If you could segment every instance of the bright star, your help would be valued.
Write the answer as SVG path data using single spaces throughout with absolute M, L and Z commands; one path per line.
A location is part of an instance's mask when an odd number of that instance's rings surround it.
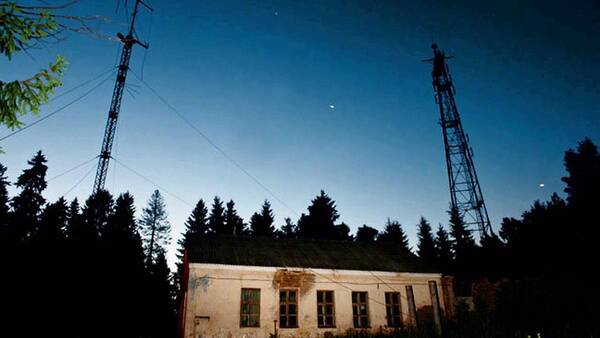
M 331 104 L 329 106 L 330 109 L 335 109 L 335 105 Z
M 539 186 L 541 188 L 542 188 L 546 185 L 544 183 L 540 183 Z

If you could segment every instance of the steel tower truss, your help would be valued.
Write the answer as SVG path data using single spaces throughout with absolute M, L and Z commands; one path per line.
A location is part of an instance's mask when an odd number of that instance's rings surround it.
M 110 159 L 113 142 L 117 126 L 118 117 L 126 81 L 133 45 L 136 44 L 148 49 L 148 45 L 140 42 L 134 38 L 134 26 L 140 3 L 150 10 L 153 10 L 147 5 L 140 0 L 136 0 L 128 33 L 126 37 L 119 33 L 117 35 L 123 45 L 116 79 L 106 125 L 94 184 L 93 192 L 95 193 L 104 188 Z
M 433 61 L 433 86 L 435 93 L 435 100 L 439 107 L 440 113 L 440 121 L 444 142 L 449 184 L 451 199 L 451 206 L 457 208 L 463 217 L 466 225 L 469 229 L 478 231 L 481 238 L 492 235 L 493 233 L 473 161 L 473 152 L 469 144 L 469 140 L 463 129 L 459 113 L 454 99 L 455 91 L 448 67 L 445 61 L 447 58 L 444 53 L 438 49 L 436 44 L 432 45 L 434 58 L 426 61 Z

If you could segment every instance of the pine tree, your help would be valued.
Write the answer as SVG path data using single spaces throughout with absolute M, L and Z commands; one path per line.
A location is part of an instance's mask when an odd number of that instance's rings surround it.
M 308 208 L 308 215 L 302 214 L 298 222 L 298 236 L 303 238 L 339 239 L 339 230 L 335 228 L 335 223 L 339 216 L 334 202 L 322 189 L 320 193 L 316 198 L 312 200 L 311 204 Z
M 431 226 L 424 217 L 421 217 L 418 224 L 417 223 L 418 235 L 417 255 L 427 263 L 434 264 L 436 260 L 436 256 L 434 239 Z
M 356 240 L 357 242 L 366 243 L 374 243 L 378 235 L 378 230 L 375 229 L 366 225 L 362 225 L 364 226 L 359 227 L 356 234 Z
M 378 236 L 377 241 L 386 245 L 392 246 L 396 249 L 401 252 L 410 252 L 410 249 L 407 235 L 405 233 L 401 225 L 398 221 L 392 221 L 388 218 L 383 232 Z
M 210 213 L 209 220 L 209 227 L 211 232 L 218 234 L 226 234 L 227 232 L 225 226 L 225 217 L 223 203 L 219 197 L 215 195 L 213 202 Z
M 225 216 L 224 220 L 225 226 L 225 233 L 229 235 L 235 235 L 239 230 L 241 224 L 243 228 L 243 221 L 235 209 L 235 204 L 233 200 L 230 200 L 226 205 Z
M 147 266 L 155 262 L 160 253 L 163 252 L 170 241 L 170 223 L 168 222 L 167 215 L 166 206 L 163 198 L 159 191 L 155 190 L 149 199 L 147 207 L 142 210 L 142 216 L 140 220 L 140 228 L 145 248 Z
M 23 239 L 29 238 L 36 230 L 39 220 L 41 209 L 45 202 L 42 193 L 48 185 L 45 178 L 48 167 L 45 164 L 47 160 L 40 150 L 28 163 L 31 167 L 23 172 L 17 179 L 16 187 L 21 189 L 20 195 L 13 197 L 12 204 L 13 211 L 11 219 L 10 232 L 18 238 Z
M 250 226 L 253 236 L 258 237 L 273 237 L 275 232 L 273 212 L 269 201 L 265 200 L 262 207 L 260 214 L 255 212 L 251 217 Z
M 442 270 L 442 272 L 449 272 L 451 267 L 453 257 L 452 250 L 452 244 L 448 236 L 448 234 L 442 226 L 443 225 L 439 224 L 438 229 L 436 233 L 435 244 L 435 248 L 436 260 L 437 264 Z
M 285 224 L 281 226 L 281 231 L 283 239 L 284 238 L 296 238 L 297 234 L 297 226 L 292 222 L 291 218 L 288 217 L 284 219 Z

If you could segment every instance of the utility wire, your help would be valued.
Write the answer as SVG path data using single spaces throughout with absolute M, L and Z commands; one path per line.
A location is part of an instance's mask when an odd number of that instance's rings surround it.
M 138 172 L 132 168 L 128 166 L 119 160 L 111 156 L 111 160 L 112 159 L 117 163 L 137 176 L 145 180 L 164 192 L 180 201 L 181 202 L 193 208 L 195 206 L 190 203 L 171 192 L 164 188 L 159 185 L 155 182 L 149 178 Z
M 57 95 L 52 97 L 48 102 L 52 102 L 57 99 L 74 91 L 75 90 L 85 86 L 86 85 L 102 77 L 103 76 L 113 72 L 116 68 L 116 66 L 115 66 L 99 74 L 91 79 L 85 81 Z
M 83 166 L 93 161 L 99 157 L 97 156 L 95 156 L 90 159 L 88 159 L 81 163 L 71 168 L 66 170 L 61 173 L 54 176 L 46 180 L 49 182 L 51 181 L 67 174 L 78 169 Z
M 70 106 L 84 98 L 103 84 L 111 77 L 109 76 L 102 81 L 83 94 L 52 112 L 36 120 L 29 124 L 25 125 L 25 126 L 10 133 L 0 138 L 0 141 L 3 141 L 21 132 L 26 130 L 31 127 L 32 127 L 41 122 L 55 115 Z
M 182 114 L 146 82 L 132 70 L 130 70 L 134 76 L 174 113 L 185 123 L 222 155 L 241 171 L 282 205 L 298 217 L 299 215 L 296 211 L 289 206 L 270 189 L 262 183 L 239 163 L 221 148 L 210 138 L 198 128 Z
M 75 183 L 75 185 L 74 185 L 61 196 L 65 197 L 67 195 L 84 181 L 96 167 L 95 165 L 93 166 L 90 167 L 90 168 L 82 178 Z

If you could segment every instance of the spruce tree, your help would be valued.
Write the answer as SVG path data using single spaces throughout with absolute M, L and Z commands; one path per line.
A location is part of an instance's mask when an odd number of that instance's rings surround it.
M 223 203 L 219 197 L 215 196 L 213 200 L 213 203 L 211 207 L 209 218 L 209 227 L 211 232 L 218 234 L 226 234 L 225 223 L 225 215 L 224 211 Z
M 112 195 L 107 190 L 100 190 L 91 195 L 86 201 L 82 211 L 83 223 L 84 221 L 83 228 L 84 227 L 82 236 L 86 237 L 86 240 L 92 240 L 100 236 L 100 233 L 104 232 L 108 224 L 113 211 L 114 203 Z
M 357 242 L 366 243 L 374 243 L 378 235 L 378 230 L 375 229 L 366 225 L 363 225 L 357 229 L 356 238 L 355 238 Z
M 335 228 L 335 223 L 339 217 L 339 215 L 334 202 L 322 189 L 320 193 L 316 198 L 312 200 L 311 204 L 308 208 L 308 215 L 302 214 L 298 222 L 298 236 L 302 238 L 340 239 L 339 236 L 340 232 Z
M 437 264 L 442 270 L 442 272 L 449 272 L 451 267 L 453 257 L 452 248 L 452 244 L 448 236 L 448 234 L 442 226 L 443 225 L 439 224 L 438 229 L 436 233 L 435 244 L 435 248 L 436 260 Z
M 273 237 L 275 233 L 274 220 L 273 212 L 269 201 L 265 200 L 262 207 L 260 214 L 255 212 L 251 217 L 250 226 L 253 236 L 258 237 Z
M 169 243 L 171 238 L 170 235 L 170 229 L 171 227 L 167 217 L 166 205 L 162 196 L 158 190 L 155 190 L 148 201 L 148 205 L 142 211 L 142 216 L 139 223 L 142 236 L 145 248 L 147 266 L 150 266 Z
M 234 235 L 239 232 L 240 224 L 243 224 L 243 221 L 235 209 L 235 204 L 233 200 L 230 200 L 226 205 L 225 216 L 224 220 L 225 226 L 225 233 L 229 235 Z
M 184 261 L 185 252 L 194 241 L 196 239 L 206 236 L 209 232 L 208 220 L 207 218 L 208 210 L 202 198 L 197 203 L 191 214 L 185 222 L 185 230 L 176 243 L 180 246 L 177 250 L 177 260 L 176 267 L 177 269 L 174 275 L 174 284 L 178 291 L 177 295 L 179 296 L 182 289 Z
M 452 241 L 454 254 L 457 261 L 466 261 L 473 252 L 475 247 L 475 242 L 471 233 L 466 227 L 462 216 L 457 208 L 452 207 L 448 212 L 450 219 L 449 221 L 450 225 L 450 233 L 453 239 Z
M 39 220 L 40 212 L 46 200 L 42 197 L 42 193 L 48 185 L 45 179 L 48 167 L 45 164 L 47 160 L 40 150 L 28 163 L 32 167 L 24 170 L 17 180 L 16 187 L 21 189 L 20 195 L 15 196 L 12 201 L 12 205 L 13 211 L 11 219 L 10 232 L 18 238 L 23 239 L 29 238 L 36 230 Z
M 402 228 L 401 224 L 397 221 L 392 221 L 388 218 L 383 231 L 378 237 L 377 242 L 393 247 L 401 252 L 409 252 L 410 250 L 409 244 L 407 236 Z
M 144 308 L 146 294 L 147 276 L 144 266 L 144 255 L 141 237 L 137 229 L 137 224 L 135 216 L 134 197 L 128 193 L 122 193 L 116 200 L 113 212 L 106 227 L 104 228 L 100 238 L 103 260 L 106 264 L 101 264 L 106 275 L 102 280 L 103 288 L 108 291 L 104 296 L 102 302 L 108 310 L 106 315 L 108 319 L 107 325 L 118 330 L 124 336 L 135 336 L 139 331 L 139 327 L 146 315 L 138 311 L 140 307 Z
M 417 234 L 418 238 L 417 253 L 420 258 L 427 263 L 434 264 L 436 259 L 436 253 L 434 239 L 431 226 L 427 220 L 423 217 L 421 217 L 417 226 Z

